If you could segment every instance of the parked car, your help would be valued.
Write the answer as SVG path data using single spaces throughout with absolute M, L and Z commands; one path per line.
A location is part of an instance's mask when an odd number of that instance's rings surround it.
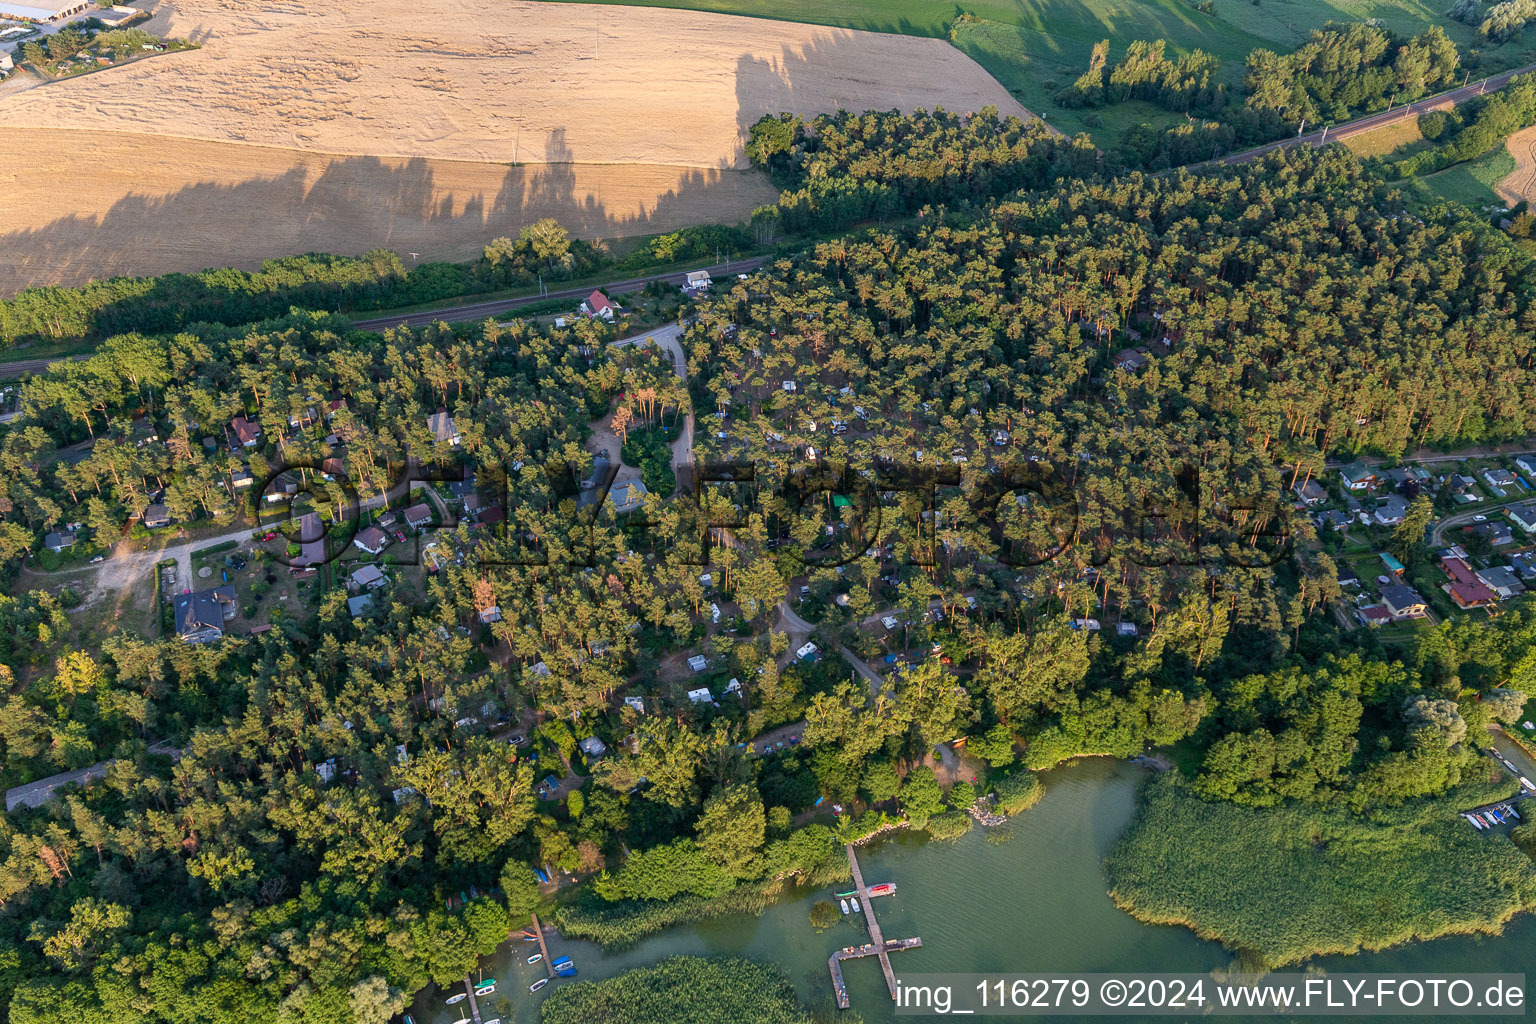
M 93 557 L 89 560 L 89 564 L 95 564 L 100 563 L 104 561 L 105 556 L 101 555 L 98 555 Z

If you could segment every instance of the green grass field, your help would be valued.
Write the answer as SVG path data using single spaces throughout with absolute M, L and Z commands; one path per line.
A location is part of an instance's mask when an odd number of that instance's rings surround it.
M 1453 166 L 1442 171 L 1416 179 L 1415 184 L 1418 188 L 1437 198 L 1460 202 L 1475 212 L 1482 212 L 1489 207 L 1501 207 L 1505 205 L 1493 187 L 1515 170 L 1516 162 L 1505 146 L 1501 145 L 1477 159 Z
M 1416 0 L 1216 0 L 1213 13 L 1200 13 L 1189 0 L 848 0 L 834 4 L 797 0 L 629 0 L 628 5 L 690 9 L 867 30 L 946 38 L 979 63 L 1029 109 L 1069 135 L 1085 130 L 1100 145 L 1114 143 L 1126 128 L 1142 122 L 1157 125 L 1172 124 L 1180 118 L 1147 104 L 1128 104 L 1098 112 L 1103 126 L 1083 120 L 1090 112 L 1057 108 L 1050 97 L 1085 70 L 1092 45 L 1103 38 L 1111 40 L 1111 59 L 1117 59 L 1133 40 L 1165 38 L 1175 53 L 1200 48 L 1223 59 L 1223 78 L 1234 87 L 1241 84 L 1245 56 L 1257 46 L 1286 52 L 1329 21 L 1355 22 L 1376 18 L 1393 31 L 1410 36 L 1433 24 L 1441 26 L 1466 54 L 1487 47 L 1474 28 L 1444 18 L 1445 3 Z M 1477 75 L 1530 63 L 1536 54 L 1536 32 L 1526 32 L 1522 38 L 1482 53 Z M 955 25 L 960 12 L 975 18 Z M 615 2 L 611 0 L 558 0 L 562 2 Z

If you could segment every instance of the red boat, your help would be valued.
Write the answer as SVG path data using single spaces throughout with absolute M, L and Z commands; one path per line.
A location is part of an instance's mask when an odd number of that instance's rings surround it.
M 892 894 L 896 891 L 896 887 L 894 883 L 882 883 L 869 888 L 869 895 L 874 896 L 880 896 Z

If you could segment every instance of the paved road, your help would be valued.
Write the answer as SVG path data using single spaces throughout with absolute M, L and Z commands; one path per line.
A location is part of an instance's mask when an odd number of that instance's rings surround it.
M 654 342 L 671 356 L 674 370 L 685 382 L 687 378 L 687 363 L 680 341 L 683 329 L 681 325 L 674 324 L 613 342 L 611 347 L 622 347 Z M 681 470 L 693 462 L 692 448 L 695 429 L 694 413 L 690 407 L 685 417 L 679 437 L 672 443 L 672 465 L 679 487 L 682 482 Z
M 354 321 L 354 326 L 363 329 L 379 330 L 403 324 L 420 327 L 437 321 L 454 322 L 485 319 L 515 310 L 519 307 L 556 298 L 584 299 L 597 287 L 611 294 L 635 290 L 655 281 L 680 285 L 686 280 L 687 270 L 672 273 L 612 282 L 602 286 L 587 286 L 551 291 L 545 294 L 447 307 L 424 312 Z M 702 268 L 713 274 L 735 274 L 757 269 L 768 261 L 766 256 Z
M 1419 100 L 1411 104 L 1359 118 L 1341 125 L 1257 147 L 1219 159 L 1217 163 L 1232 164 L 1248 162 L 1274 151 L 1304 145 L 1318 146 L 1327 141 L 1339 141 L 1437 109 L 1446 109 L 1458 105 L 1486 92 L 1501 88 L 1517 75 L 1536 71 L 1536 64 L 1529 64 L 1522 67 L 1483 79 L 1478 82 Z
M 1472 524 L 1480 517 L 1486 520 L 1492 518 L 1492 513 L 1487 509 L 1476 509 L 1454 514 L 1436 522 L 1431 530 L 1430 541 L 1430 547 L 1438 549 L 1445 544 L 1445 533 L 1448 529 Z M 1493 513 L 1499 509 L 1495 505 Z

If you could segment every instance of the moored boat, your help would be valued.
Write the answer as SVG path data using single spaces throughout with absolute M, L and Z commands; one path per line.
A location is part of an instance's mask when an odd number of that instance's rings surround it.
M 573 977 L 577 975 L 577 968 L 573 965 L 568 965 L 556 970 L 556 977 Z
M 477 998 L 493 994 L 496 992 L 496 984 L 494 980 L 490 980 L 475 986 L 474 993 Z
M 536 953 L 526 958 L 526 963 L 531 964 L 538 963 L 543 957 L 542 953 Z
M 551 966 L 558 968 L 572 962 L 570 956 L 564 955 L 551 961 Z
M 840 899 L 839 903 L 841 911 L 845 916 L 850 912 L 848 903 L 846 899 Z
M 467 993 L 458 993 L 445 999 L 445 1005 L 454 1005 L 462 1001 L 467 998 Z
M 850 905 L 854 913 L 861 913 L 861 908 L 858 899 L 855 897 L 849 900 Z
M 529 989 L 530 993 L 536 992 L 543 988 L 551 980 L 547 978 L 541 978 L 530 985 Z
M 880 896 L 892 894 L 896 891 L 896 885 L 893 883 L 881 883 L 874 886 L 870 887 L 868 891 L 870 896 Z

